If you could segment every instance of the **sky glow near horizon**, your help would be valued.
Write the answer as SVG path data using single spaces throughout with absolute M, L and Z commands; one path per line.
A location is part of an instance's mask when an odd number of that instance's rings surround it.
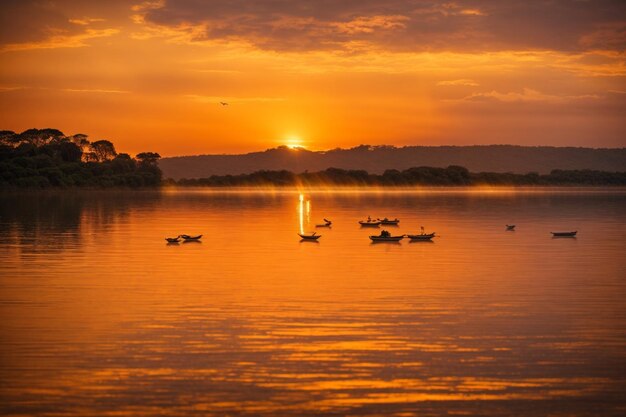
M 4 0 L 0 5 L 0 129 L 57 128 L 68 134 L 87 133 L 92 140 L 109 139 L 123 152 L 154 150 L 165 156 L 192 154 L 253 151 L 281 145 L 321 149 L 356 146 L 360 144 L 433 145 L 503 144 L 608 147 L 626 147 L 626 2 L 610 0 L 497 1 L 493 0 L 443 1 L 304 0 L 208 1 L 179 0 L 90 2 L 74 0 L 24 1 Z

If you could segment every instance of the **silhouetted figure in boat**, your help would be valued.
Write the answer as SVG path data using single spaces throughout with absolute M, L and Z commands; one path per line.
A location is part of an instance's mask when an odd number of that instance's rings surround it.
M 386 231 L 387 230 L 382 230 L 380 234 L 380 237 L 389 237 L 391 236 L 390 232 Z

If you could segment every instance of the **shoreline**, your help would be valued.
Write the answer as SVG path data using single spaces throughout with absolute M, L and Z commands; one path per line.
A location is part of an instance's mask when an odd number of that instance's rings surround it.
M 104 188 L 90 187 L 59 187 L 38 189 L 34 188 L 8 188 L 0 189 L 0 194 L 23 194 L 88 193 L 112 193 L 116 192 L 153 193 L 183 192 L 221 194 L 300 194 L 304 193 L 319 194 L 372 193 L 406 194 L 437 193 L 474 193 L 478 194 L 501 193 L 614 193 L 619 194 L 626 193 L 626 186 L 616 185 L 603 185 L 581 186 L 567 185 L 557 186 L 553 185 L 539 186 L 491 185 L 449 186 L 419 186 L 409 187 L 387 186 L 304 186 L 300 187 L 288 186 L 229 187 L 225 186 L 192 186 L 164 185 L 159 187 L 143 187 L 139 188 L 123 187 L 108 187 Z

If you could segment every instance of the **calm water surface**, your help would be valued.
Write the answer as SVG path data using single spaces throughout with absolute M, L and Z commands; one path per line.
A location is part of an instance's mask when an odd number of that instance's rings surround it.
M 86 416 L 91 415 L 309 416 L 548 415 L 552 416 L 625 415 L 626 403 L 626 192 L 618 191 L 351 193 L 308 192 L 300 203 L 298 193 L 218 193 L 207 191 L 122 192 L 68 192 L 33 194 L 5 194 L 0 197 L 0 411 L 4 415 Z M 356 221 L 368 217 L 400 217 L 400 227 L 388 229 L 395 234 L 418 232 L 420 225 L 441 235 L 431 243 L 372 244 Z M 319 229 L 320 243 L 300 242 L 296 231 L 313 229 L 325 217 L 333 219 L 333 229 Z M 204 233 L 202 243 L 166 245 L 164 236 Z M 551 238 L 550 230 L 579 230 L 578 238 Z M 515 232 L 505 232 L 506 223 L 518 224 Z

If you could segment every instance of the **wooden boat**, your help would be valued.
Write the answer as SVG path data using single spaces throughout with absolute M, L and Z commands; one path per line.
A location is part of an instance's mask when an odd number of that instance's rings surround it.
M 376 227 L 380 226 L 381 222 L 379 221 L 368 220 L 366 221 L 359 221 L 359 223 L 361 226 L 370 227 Z
M 569 231 L 567 232 L 551 232 L 554 238 L 555 237 L 575 237 L 577 233 L 577 231 Z
M 374 242 L 398 242 L 404 238 L 404 235 L 400 235 L 398 236 L 369 236 L 370 239 Z
M 398 218 L 392 220 L 387 218 L 383 218 L 385 219 L 378 219 L 382 225 L 398 225 L 400 221 Z
M 182 236 L 178 236 L 174 238 L 165 238 L 165 240 L 169 243 L 179 243 L 180 241 L 180 237 Z
M 201 239 L 203 235 L 192 236 L 186 235 L 181 235 L 182 238 L 186 241 L 196 241 Z
M 315 227 L 331 227 L 332 223 L 330 220 L 323 218 L 325 219 L 323 219 L 325 223 L 321 224 L 316 224 Z
M 311 234 L 304 234 L 298 233 L 299 236 L 304 240 L 315 241 L 319 239 L 322 235 L 318 235 L 314 232 Z
M 412 235 L 410 234 L 405 235 L 411 240 L 416 241 L 430 241 L 434 236 L 435 238 L 435 234 L 434 232 L 429 234 L 424 233 Z
M 506 225 L 506 230 L 509 231 L 513 231 L 515 229 L 516 225 Z

